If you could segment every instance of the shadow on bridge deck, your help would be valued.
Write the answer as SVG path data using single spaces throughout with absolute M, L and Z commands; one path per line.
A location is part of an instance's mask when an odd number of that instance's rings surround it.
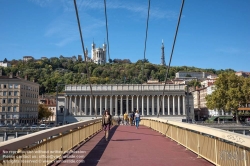
M 190 166 L 188 165 L 197 166 L 209 166 L 214 165 L 201 158 L 197 158 L 197 155 L 174 142 L 155 131 L 154 131 L 147 127 L 141 125 L 138 130 L 133 126 L 114 126 L 111 130 L 110 135 L 111 139 L 108 142 L 103 138 L 105 133 L 101 132 L 99 133 L 82 146 L 77 149 L 70 155 L 64 160 L 60 163 L 56 163 L 52 165 L 67 165 L 90 166 L 127 166 L 131 165 L 142 166 L 177 166 L 181 165 Z

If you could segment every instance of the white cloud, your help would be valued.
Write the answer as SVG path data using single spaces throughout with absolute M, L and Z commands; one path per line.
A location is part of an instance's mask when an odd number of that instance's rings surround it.
M 217 49 L 218 52 L 228 54 L 241 54 L 245 52 L 246 51 L 237 48 L 231 47 L 226 47 L 228 48 L 223 48 Z

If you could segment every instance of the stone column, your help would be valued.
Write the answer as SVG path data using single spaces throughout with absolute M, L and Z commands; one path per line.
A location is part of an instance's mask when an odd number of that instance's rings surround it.
M 173 94 L 173 115 L 175 115 L 175 96 Z
M 115 95 L 115 116 L 118 116 L 118 111 L 117 102 L 118 100 L 117 99 L 118 95 Z
M 105 96 L 105 110 L 107 110 L 107 97 L 109 96 Z
M 99 96 L 94 96 L 95 98 L 95 102 L 94 115 L 97 115 L 97 97 Z
M 180 115 L 180 96 L 178 94 L 178 115 Z
M 137 95 L 137 109 L 139 112 L 139 95 Z
M 168 94 L 167 98 L 168 96 L 168 115 L 170 115 L 170 96 Z
M 160 110 L 159 105 L 159 101 L 160 95 L 157 95 L 157 116 L 159 114 Z
M 99 99 L 100 103 L 100 107 L 99 114 L 102 115 L 102 96 L 100 96 L 100 101 Z
M 68 115 L 69 114 L 68 109 L 69 111 L 68 106 L 68 96 L 66 94 L 65 99 L 65 104 L 64 108 L 65 106 L 64 112 L 65 110 L 64 115 Z
M 79 111 L 80 109 L 79 115 L 82 115 L 82 95 L 80 95 L 80 100 L 79 98 L 80 102 L 80 105 L 79 108 L 80 106 Z
M 123 116 L 123 95 L 121 95 L 120 98 L 120 115 Z
M 162 114 L 165 115 L 165 95 L 163 95 L 162 98 Z
M 92 115 L 92 96 L 90 96 L 90 115 Z
M 128 103 L 128 99 L 129 95 L 126 95 L 126 111 L 127 115 L 129 112 Z
M 110 99 L 110 113 L 112 116 L 113 112 L 113 108 L 112 99 L 113 96 L 111 94 Z
M 185 99 L 186 99 L 184 94 L 183 96 L 183 115 L 186 115 L 186 108 Z
M 144 117 L 144 95 L 140 96 L 142 97 L 142 114 Z
M 156 115 L 154 113 L 154 95 L 152 95 L 152 115 Z
M 132 97 L 132 101 L 131 99 L 132 105 L 132 111 L 134 111 L 134 100 L 133 102 L 134 95 L 130 96 Z
M 85 97 L 85 107 L 84 114 L 87 115 L 87 95 L 83 96 Z
M 78 108 L 77 101 L 77 95 L 75 95 L 74 109 L 74 115 L 77 115 Z
M 147 115 L 149 115 L 149 96 L 147 96 Z
M 69 108 L 69 113 L 72 114 L 72 95 L 70 95 Z

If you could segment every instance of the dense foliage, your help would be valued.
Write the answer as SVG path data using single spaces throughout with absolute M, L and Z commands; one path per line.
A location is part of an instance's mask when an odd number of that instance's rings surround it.
M 247 107 L 247 104 L 250 100 L 250 77 L 246 78 L 239 76 L 235 75 L 235 73 L 231 72 L 232 73 L 228 72 L 229 73 L 223 73 L 219 75 L 215 82 L 215 91 L 211 94 L 206 96 L 206 100 L 207 102 L 206 104 L 209 109 L 215 109 L 227 111 L 234 111 L 241 107 Z M 237 110 L 236 112 L 236 117 L 237 115 Z
M 47 106 L 43 104 L 39 104 L 38 109 L 38 119 L 41 120 L 45 118 L 46 119 L 47 119 L 51 116 L 53 116 L 53 112 L 49 110 Z
M 164 82 L 167 69 L 167 66 L 156 65 L 148 62 L 148 60 L 139 60 L 135 63 L 131 63 L 130 60 L 118 60 L 120 59 L 109 60 L 110 63 L 103 65 L 98 65 L 94 63 L 78 61 L 73 61 L 62 56 L 58 57 L 60 58 L 54 57 L 49 59 L 39 60 L 29 60 L 28 62 L 24 62 L 21 60 L 15 60 L 9 61 L 12 66 L 6 68 L 2 68 L 3 74 L 7 75 L 11 72 L 18 75 L 23 78 L 27 75 L 29 80 L 34 80 L 40 84 L 40 94 L 47 93 L 52 93 L 56 92 L 56 87 L 57 83 L 62 84 L 87 84 L 90 82 L 92 84 L 138 84 L 145 82 L 149 79 L 157 79 Z M 171 67 L 170 69 L 168 78 L 172 79 L 175 77 L 175 73 L 181 71 L 208 72 L 214 74 L 220 74 L 225 70 L 204 69 L 193 67 L 182 66 L 180 67 Z M 59 86 L 59 91 L 63 90 L 63 86 Z M 227 71 L 232 71 L 234 70 L 228 69 Z M 89 79 L 88 78 L 88 74 L 90 75 Z

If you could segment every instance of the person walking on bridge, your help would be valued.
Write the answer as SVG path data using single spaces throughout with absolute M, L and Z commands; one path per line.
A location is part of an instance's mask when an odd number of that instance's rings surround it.
M 136 110 L 135 117 L 135 121 L 136 129 L 138 129 L 140 120 L 140 115 L 138 110 Z
M 104 113 L 103 117 L 102 118 L 102 124 L 105 135 L 105 138 L 107 142 L 108 140 L 110 128 L 112 124 L 112 118 L 109 112 L 109 111 L 106 110 Z

